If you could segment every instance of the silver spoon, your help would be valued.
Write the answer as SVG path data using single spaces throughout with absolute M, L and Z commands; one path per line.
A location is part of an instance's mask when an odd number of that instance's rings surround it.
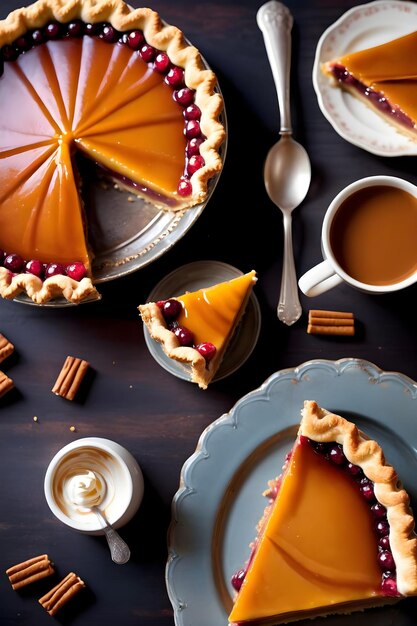
M 298 295 L 298 288 L 294 260 L 292 240 L 292 211 L 305 199 L 311 180 L 311 167 L 309 158 L 304 148 L 292 138 L 289 91 L 291 56 L 291 31 L 293 19 L 288 7 L 275 0 L 271 0 L 259 8 L 257 15 L 257 23 L 263 34 L 265 45 L 277 92 L 280 115 L 280 140 L 269 150 L 264 167 L 264 181 L 269 198 L 282 210 L 284 231 L 284 252 L 281 287 L 277 312 L 278 318 L 287 325 L 291 325 L 297 321 L 301 315 L 302 311 Z
M 108 523 L 101 510 L 95 505 L 90 507 L 99 519 L 105 534 L 110 549 L 112 561 L 118 564 L 125 564 L 130 558 L 130 550 L 128 546 L 115 529 Z

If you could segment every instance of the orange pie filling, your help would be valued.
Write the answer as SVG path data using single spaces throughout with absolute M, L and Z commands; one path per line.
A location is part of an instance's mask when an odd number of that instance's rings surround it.
M 381 45 L 349 54 L 323 64 L 322 68 L 324 73 L 332 77 L 340 87 L 353 93 L 383 116 L 400 130 L 415 137 L 417 118 L 417 66 L 415 54 L 417 46 L 417 31 Z
M 390 548 L 389 527 L 385 508 L 375 498 L 373 483 L 365 475 L 360 467 L 348 462 L 341 445 L 337 443 L 319 443 L 300 435 L 285 462 L 282 476 L 271 484 L 272 488 L 267 494 L 272 500 L 259 527 L 259 532 L 247 566 L 232 577 L 232 584 L 238 593 L 229 619 L 230 623 L 273 623 L 275 615 L 283 622 L 319 615 L 337 612 L 349 612 L 351 604 L 361 608 L 378 605 L 378 597 L 398 597 L 395 562 Z
M 211 176 L 220 168 L 217 162 L 210 170 L 200 148 L 206 140 L 202 111 L 195 101 L 198 88 L 187 87 L 184 68 L 172 62 L 166 50 L 156 48 L 146 41 L 143 30 L 136 28 L 121 32 L 109 22 L 85 23 L 78 18 L 68 22 L 50 21 L 40 28 L 33 28 L 0 48 L 0 278 L 29 272 L 42 280 L 58 275 L 66 275 L 77 281 L 91 275 L 90 262 L 92 255 L 88 242 L 86 216 L 80 194 L 80 178 L 75 157 L 79 153 L 96 163 L 106 176 L 131 189 L 159 208 L 177 210 L 192 206 L 205 198 L 198 188 L 202 178 Z M 136 11 L 150 21 L 154 38 L 159 19 L 150 9 Z M 121 1 L 121 12 L 129 11 Z M 0 31 L 0 44 L 5 40 Z

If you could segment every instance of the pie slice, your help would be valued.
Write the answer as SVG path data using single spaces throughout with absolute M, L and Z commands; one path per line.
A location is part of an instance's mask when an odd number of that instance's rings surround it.
M 161 210 L 176 211 L 189 209 L 206 199 L 210 179 L 222 169 L 219 149 L 226 133 L 219 119 L 223 101 L 215 89 L 216 76 L 205 67 L 199 52 L 187 43 L 180 30 L 163 23 L 156 12 L 146 8 L 133 9 L 121 0 L 39 0 L 32 5 L 12 12 L 0 25 L 0 295 L 11 299 L 24 291 L 38 304 L 58 295 L 76 303 L 84 299 L 100 297 L 94 286 L 93 255 L 88 236 L 88 206 L 84 207 L 81 191 L 87 185 L 79 166 L 79 156 L 92 160 L 104 176 L 140 196 Z M 124 218 L 115 214 L 115 221 Z
M 352 423 L 319 407 L 313 400 L 304 403 L 303 415 L 296 442 L 283 467 L 282 475 L 270 483 L 270 489 L 265 494 L 271 499 L 258 526 L 258 533 L 247 566 L 233 576 L 232 584 L 238 592 L 229 619 L 231 624 L 278 624 L 336 613 L 345 613 L 395 602 L 406 596 L 417 595 L 417 541 L 408 495 L 399 483 L 395 470 L 386 464 L 382 450 L 376 442 L 370 440 Z
M 253 286 L 257 280 L 255 270 L 228 281 L 162 301 L 147 303 L 138 307 L 143 321 L 146 325 L 152 338 L 160 343 L 168 357 L 180 362 L 190 368 L 192 381 L 198 384 L 200 388 L 206 389 L 208 385 L 218 370 L 226 350 L 246 308 Z
M 417 31 L 404 36 L 374 47 L 348 54 L 322 64 L 322 71 L 333 80 L 336 85 L 358 97 L 390 123 L 395 126 L 397 130 L 417 141 L 417 60 L 416 56 L 417 44 Z

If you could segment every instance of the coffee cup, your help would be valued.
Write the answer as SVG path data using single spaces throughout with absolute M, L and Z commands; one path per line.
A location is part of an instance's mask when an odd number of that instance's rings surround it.
M 408 287 L 417 281 L 417 187 L 411 183 L 398 177 L 384 176 L 373 176 L 358 180 L 344 188 L 332 201 L 325 214 L 322 227 L 321 240 L 323 261 L 306 272 L 299 280 L 299 287 L 304 294 L 311 297 L 319 295 L 343 283 L 370 294 L 385 294 Z

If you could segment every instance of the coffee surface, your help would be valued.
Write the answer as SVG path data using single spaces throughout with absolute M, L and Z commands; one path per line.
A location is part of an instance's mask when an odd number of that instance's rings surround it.
M 357 191 L 342 203 L 333 219 L 330 229 L 330 245 L 337 262 L 348 275 L 362 283 L 376 285 L 389 285 L 402 281 L 417 270 L 417 198 L 401 189 L 388 186 L 375 186 Z

